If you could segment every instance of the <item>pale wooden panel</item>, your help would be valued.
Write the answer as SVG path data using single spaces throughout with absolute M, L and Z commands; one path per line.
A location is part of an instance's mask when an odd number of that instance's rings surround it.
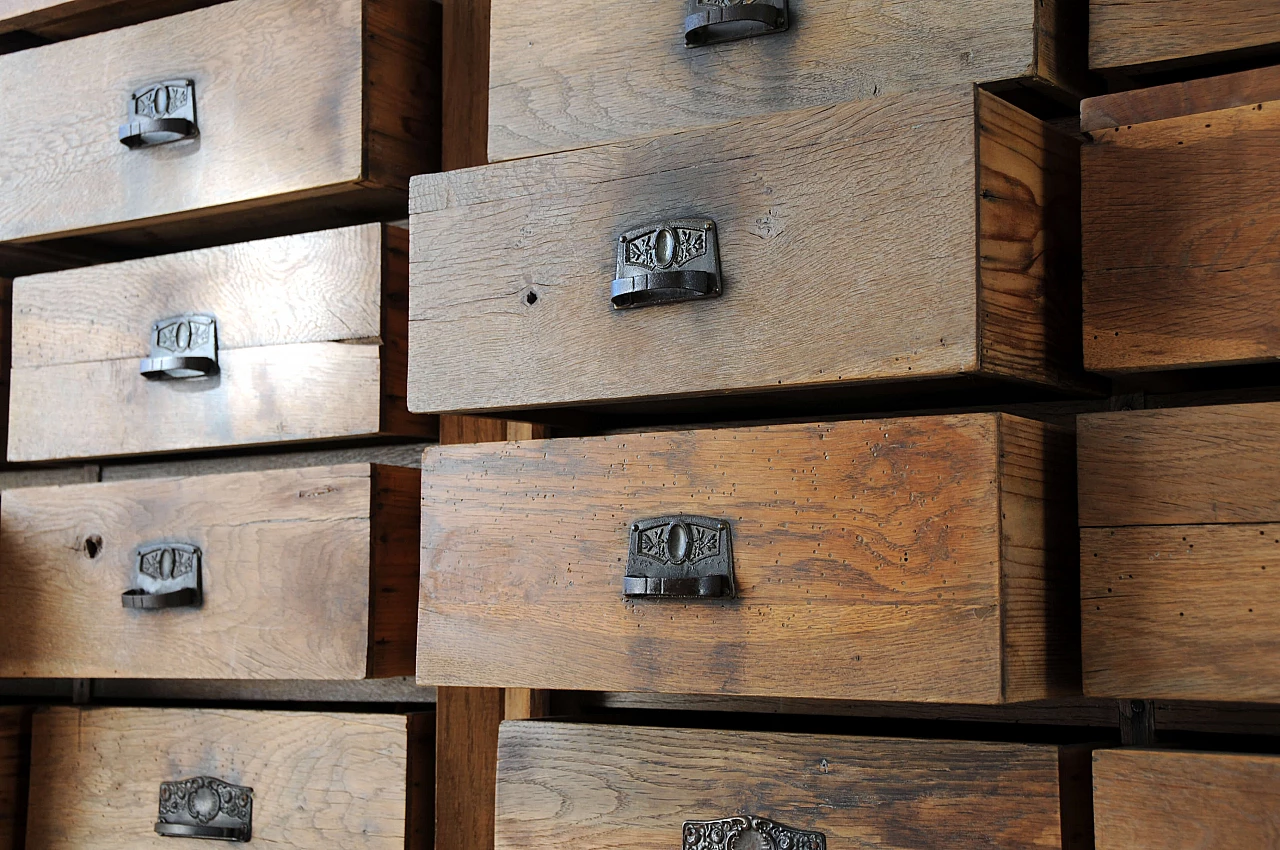
M 1094 754 L 1094 801 L 1097 850 L 1254 850 L 1280 846 L 1280 757 L 1259 755 L 1133 750 L 1101 750 Z
M 211 5 L 221 0 L 0 0 L 0 33 L 22 30 L 54 40 L 76 37 Z
M 1085 367 L 1103 372 L 1270 361 L 1280 354 L 1280 328 L 1272 318 L 1280 297 L 1280 200 L 1265 188 L 1280 179 L 1280 164 L 1274 154 L 1280 139 L 1280 100 L 1094 131 L 1094 142 L 1083 149 Z
M 137 360 L 118 360 L 13 371 L 10 394 L 23 402 L 10 405 L 9 461 L 46 460 L 136 454 L 277 442 L 375 435 L 380 432 L 382 406 L 380 345 L 374 344 L 310 343 L 234 350 L 219 353 L 220 375 L 191 381 L 148 381 L 139 374 Z M 123 403 L 129 416 L 112 415 Z
M 1280 524 L 1235 524 L 1229 525 L 1083 529 L 1081 535 L 1081 597 L 1085 693 L 1095 696 L 1280 703 Z
M 769 117 L 666 137 L 415 178 L 413 189 L 409 409 L 450 412 L 882 379 L 951 375 L 976 370 L 976 237 L 974 92 L 968 87 Z M 676 214 L 711 217 L 717 222 L 726 293 L 717 300 L 614 312 L 608 301 L 618 235 L 633 227 Z
M 139 222 L 198 209 L 334 191 L 364 178 L 363 0 L 336 0 L 321 4 L 296 0 L 240 0 L 174 17 L 0 57 L 0 77 L 6 81 L 6 96 L 0 108 L 0 149 L 9 153 L 0 164 L 0 181 L 8 188 L 0 219 L 0 240 L 87 233 L 124 222 Z M 129 150 L 119 143 L 116 128 L 126 120 L 128 95 L 139 86 L 177 77 L 195 80 L 200 139 L 152 149 Z M 51 80 L 57 80 L 57 97 L 48 94 Z
M 1019 0 L 974 0 L 960 5 L 942 0 L 791 0 L 792 25 L 788 33 L 688 50 L 681 35 L 686 5 L 668 2 L 639 11 L 633 6 L 573 0 L 557 4 L 554 12 L 520 0 L 493 0 L 489 86 L 489 160 L 498 161 L 669 131 L 678 131 L 756 115 L 953 85 L 1034 77 L 1058 83 L 1083 64 L 1083 51 L 1054 50 L 1053 38 L 1061 24 L 1055 5 Z M 715 148 L 707 148 L 707 159 L 718 158 Z
M 102 678 L 360 679 L 369 669 L 371 562 L 371 468 L 366 465 L 6 491 L 0 509 L 0 597 L 23 602 L 9 607 L 0 634 L 0 676 Z M 122 608 L 120 594 L 133 586 L 134 554 L 138 546 L 161 541 L 187 542 L 202 548 L 204 601 L 201 608 L 143 611 Z
M 1183 60 L 1203 55 L 1280 43 L 1280 8 L 1271 3 L 1252 0 L 1090 0 L 1089 66 L 1095 70 Z
M 1280 403 L 1249 404 L 1088 414 L 1078 418 L 1080 524 L 1087 526 L 1157 525 L 1232 522 L 1280 522 L 1280 508 L 1273 495 L 1280 491 L 1280 466 L 1274 462 L 1280 451 Z
M 1062 840 L 1061 751 L 1058 747 L 607 726 L 520 721 L 502 724 L 500 744 L 496 850 L 524 850 L 533 846 L 550 850 L 668 850 L 681 844 L 683 822 L 748 814 L 766 817 L 793 827 L 824 832 L 829 847 L 896 850 L 1077 847 Z
M 981 415 L 653 434 L 429 449 L 424 458 L 422 602 L 419 617 L 418 675 L 424 684 L 993 703 L 1045 694 L 1057 677 L 1046 672 L 1036 688 L 1027 677 L 1003 681 L 1002 607 L 1019 605 L 1018 597 L 1002 600 L 996 416 Z M 738 598 L 697 603 L 626 600 L 621 593 L 631 522 L 681 512 L 731 520 Z M 1011 620 L 1033 614 L 1013 610 Z
M 405 850 L 408 761 L 408 728 L 405 716 L 255 712 L 215 710 L 91 709 L 58 708 L 45 711 L 34 718 L 32 796 L 27 846 L 58 850 L 136 850 L 140 848 L 173 849 L 174 840 L 154 834 L 159 785 L 164 782 L 206 775 L 254 788 L 253 846 L 298 850 Z
M 14 280 L 14 368 L 92 361 L 144 357 L 150 354 L 150 330 L 154 321 L 186 313 L 212 314 L 217 320 L 219 351 L 270 345 L 352 340 L 375 340 L 381 335 L 382 283 L 384 264 L 382 225 L 369 225 L 284 237 L 20 278 Z
M 22 850 L 26 812 L 24 808 L 26 801 L 25 787 L 27 782 L 29 737 L 28 719 L 29 709 L 18 707 L 0 708 L 0 850 Z

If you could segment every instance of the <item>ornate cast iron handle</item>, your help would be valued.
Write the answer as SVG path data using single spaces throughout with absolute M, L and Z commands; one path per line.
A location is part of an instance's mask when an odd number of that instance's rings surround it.
M 202 552 L 198 547 L 187 544 L 160 544 L 140 548 L 136 554 L 135 565 L 135 581 L 138 586 L 122 593 L 122 607 L 138 610 L 157 610 L 181 607 L 198 607 L 202 602 Z
M 727 521 L 690 515 L 675 515 L 644 520 L 634 523 L 631 528 L 627 567 L 624 579 L 624 595 L 633 598 L 709 598 L 732 597 L 735 592 L 733 568 L 731 527 Z
M 691 0 L 690 11 L 684 23 L 686 47 L 697 47 L 787 31 L 789 25 L 789 12 L 787 0 L 759 0 L 755 2 L 736 0 Z
M 206 776 L 175 782 L 161 783 L 159 795 L 159 817 L 153 828 L 160 836 L 220 840 L 248 843 L 252 836 L 253 789 L 234 785 L 215 778 Z
M 130 149 L 164 145 L 200 135 L 196 121 L 194 81 L 188 80 L 171 80 L 145 86 L 135 91 L 130 97 L 128 121 L 119 128 L 119 141 Z
M 167 380 L 208 377 L 219 373 L 216 320 L 210 315 L 187 314 L 155 322 L 151 331 L 151 356 L 140 361 L 140 374 L 149 380 Z
M 763 818 L 746 816 L 726 818 L 714 821 L 686 821 L 683 828 L 683 850 L 784 850 L 826 850 L 826 839 L 823 833 L 797 830 Z
M 714 222 L 708 219 L 681 219 L 661 222 L 630 230 L 618 239 L 616 276 L 612 284 L 611 303 L 618 310 L 720 296 L 721 288 L 717 231 Z

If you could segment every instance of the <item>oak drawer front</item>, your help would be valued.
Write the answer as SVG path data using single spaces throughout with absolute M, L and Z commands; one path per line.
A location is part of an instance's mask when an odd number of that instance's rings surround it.
M 1125 0 L 1090 0 L 1089 65 L 1094 70 L 1125 69 L 1135 71 L 1155 70 L 1199 62 L 1221 62 L 1221 54 L 1276 46 L 1280 41 L 1280 11 L 1273 4 L 1239 0 L 1164 0 L 1136 3 Z
M 1202 850 L 1206 848 L 1260 848 L 1280 845 L 1280 758 L 1273 756 L 1221 753 L 1136 750 L 1101 750 L 1094 754 L 1093 775 L 1097 850 Z
M 1275 614 L 1280 610 L 1280 513 L 1274 495 L 1280 488 L 1280 403 L 1084 415 L 1079 422 L 1082 626 L 1085 692 L 1094 696 L 1280 703 L 1280 631 Z
M 430 96 L 435 82 L 428 57 L 428 5 L 407 0 L 341 0 L 320 4 L 295 0 L 240 0 L 83 38 L 0 56 L 0 76 L 8 83 L 0 114 L 0 148 L 9 153 L 0 169 L 7 200 L 0 217 L 0 241 L 29 241 L 126 229 L 204 226 L 203 219 L 234 228 L 234 217 L 256 208 L 290 203 L 289 215 L 299 216 L 298 202 L 357 203 L 362 191 L 392 209 L 407 189 L 409 176 L 431 169 L 436 135 Z M 193 120 L 199 135 L 162 144 L 166 134 L 188 135 Z
M 14 850 L 21 847 L 26 816 L 25 808 L 28 771 L 30 728 L 29 709 L 22 707 L 0 707 L 0 850 Z
M 1089 776 L 1088 751 L 1081 748 L 631 727 L 518 721 L 503 723 L 500 733 L 495 847 L 499 850 L 597 848 L 720 850 L 733 847 L 723 830 L 716 841 L 709 827 L 687 839 L 686 822 L 705 822 L 744 816 L 762 818 L 798 832 L 789 844 L 751 844 L 739 838 L 738 847 L 775 846 L 811 850 L 813 832 L 825 837 L 825 846 L 922 850 L 929 848 L 1084 848 Z
M 1084 102 L 1083 124 L 1094 140 L 1082 149 L 1084 252 L 1084 339 L 1086 367 L 1099 372 L 1125 372 L 1274 361 L 1280 353 L 1280 330 L 1270 318 L 1280 298 L 1280 250 L 1274 238 L 1274 223 L 1280 215 L 1280 199 L 1266 189 L 1280 177 L 1280 67 L 1108 96 Z
M 492 10 L 489 86 L 489 160 L 499 161 L 726 122 L 745 117 L 958 84 L 1006 81 L 1074 89 L 1084 65 L 1084 9 L 1060 0 L 1043 4 L 1020 0 L 981 0 L 960 8 L 940 0 L 913 0 L 890 7 L 864 0 L 789 0 L 789 29 L 753 39 L 688 48 L 681 30 L 691 9 L 684 0 L 664 0 L 640 13 L 630 6 L 574 0 L 557 5 L 554 15 L 518 0 L 495 0 Z M 710 3 L 692 11 L 727 5 Z
M 251 844 L 299 850 L 420 850 L 429 846 L 433 715 L 334 714 L 213 710 L 51 708 L 33 718 L 31 793 L 27 846 L 56 850 L 91 847 L 109 850 L 174 847 L 172 839 L 158 834 L 161 785 L 207 777 L 251 792 Z M 230 823 L 225 806 L 211 825 Z M 184 818 L 173 814 L 163 816 L 176 823 Z
M 9 460 L 34 461 L 216 448 L 240 445 L 382 435 L 429 436 L 436 432 L 435 418 L 408 415 L 405 398 L 407 359 L 407 233 L 401 228 L 364 225 L 16 279 Z M 154 357 L 205 354 L 195 336 L 213 337 L 216 368 L 178 378 L 159 372 Z M 186 332 L 186 348 L 177 334 Z
M 1055 384 L 1078 370 L 1078 348 L 1066 321 L 1071 288 L 1053 275 L 1072 240 L 1078 146 L 995 97 L 967 86 L 753 119 L 727 126 L 416 178 L 411 195 L 410 410 L 470 412 L 974 375 Z M 714 222 L 723 295 L 635 309 L 615 309 L 611 297 L 620 240 L 638 230 L 692 228 Z M 681 276 L 716 253 L 698 238 L 682 235 L 672 261 Z M 642 269 L 644 237 L 623 250 Z
M 345 680 L 412 674 L 417 576 L 418 470 L 357 464 L 348 466 L 10 490 L 0 500 L 1 594 L 16 601 L 0 628 L 0 677 Z
M 537 441 L 496 447 L 436 446 L 424 453 L 422 584 L 417 671 L 421 684 L 995 703 L 1039 698 L 1078 690 L 1078 662 L 1067 624 L 1074 615 L 1073 561 L 1071 518 L 1070 438 L 1038 423 L 993 414 Z M 734 587 L 713 598 L 628 598 L 634 523 L 672 516 L 687 516 L 681 533 L 694 549 L 685 562 L 713 567 L 731 561 Z M 1044 528 L 1045 517 L 1066 516 L 1066 529 Z M 705 537 L 718 522 L 728 526 L 728 539 Z

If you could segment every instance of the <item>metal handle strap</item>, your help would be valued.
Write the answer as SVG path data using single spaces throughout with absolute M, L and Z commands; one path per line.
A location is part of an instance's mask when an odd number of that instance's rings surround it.
M 218 361 L 207 357 L 191 356 L 164 357 L 144 358 L 140 364 L 140 374 L 149 380 L 181 379 L 195 377 L 207 377 L 217 373 L 219 369 Z
M 131 149 L 163 145 L 195 136 L 198 132 L 195 123 L 185 118 L 168 117 L 155 119 L 147 118 L 139 118 L 119 128 L 119 138 L 122 143 Z
M 162 836 L 206 839 L 245 842 L 245 831 L 243 827 L 219 827 L 183 824 L 155 823 L 155 832 Z
M 190 607 L 198 604 L 199 599 L 196 590 L 192 588 L 183 588 L 172 592 L 151 594 L 139 589 L 134 589 L 122 593 L 122 604 L 124 608 L 147 610 L 156 610 L 183 607 Z
M 716 276 L 706 271 L 692 270 L 656 272 L 613 280 L 611 301 L 614 307 L 619 309 L 698 299 L 716 293 L 718 289 Z
M 713 28 L 726 24 L 745 23 L 761 24 L 765 31 L 776 30 L 784 25 L 785 19 L 783 10 L 773 5 L 765 3 L 751 3 L 704 9 L 687 16 L 685 22 L 686 46 L 698 46 L 711 40 Z
M 725 596 L 726 578 L 720 575 L 711 576 L 672 578 L 628 576 L 624 578 L 624 595 L 630 597 L 669 598 L 716 598 Z

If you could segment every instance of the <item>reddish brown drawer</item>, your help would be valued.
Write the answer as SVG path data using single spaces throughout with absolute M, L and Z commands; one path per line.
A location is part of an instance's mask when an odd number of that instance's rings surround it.
M 62 40 L 126 26 L 211 5 L 221 0 L 0 0 L 0 35 L 20 31 L 34 35 L 39 40 Z
M 14 601 L 0 624 L 0 677 L 226 679 L 356 679 L 413 674 L 419 473 L 411 469 L 355 464 L 346 466 L 9 490 L 0 499 L 0 597 Z M 146 599 L 126 599 L 127 591 L 146 591 Z
M 30 727 L 29 709 L 21 707 L 0 707 L 0 850 L 22 850 L 26 818 L 26 813 Z
M 1200 63 L 1220 62 L 1234 55 L 1260 51 L 1275 52 L 1280 44 L 1280 9 L 1274 3 L 1245 0 L 1090 0 L 1089 64 L 1092 69 L 1143 72 Z
M 431 448 L 424 454 L 422 591 L 417 672 L 421 684 L 983 703 L 1029 700 L 1077 692 L 1070 436 L 1043 424 L 995 414 L 731 429 Z M 706 580 L 704 598 L 689 600 L 655 586 L 631 598 L 628 577 Z

